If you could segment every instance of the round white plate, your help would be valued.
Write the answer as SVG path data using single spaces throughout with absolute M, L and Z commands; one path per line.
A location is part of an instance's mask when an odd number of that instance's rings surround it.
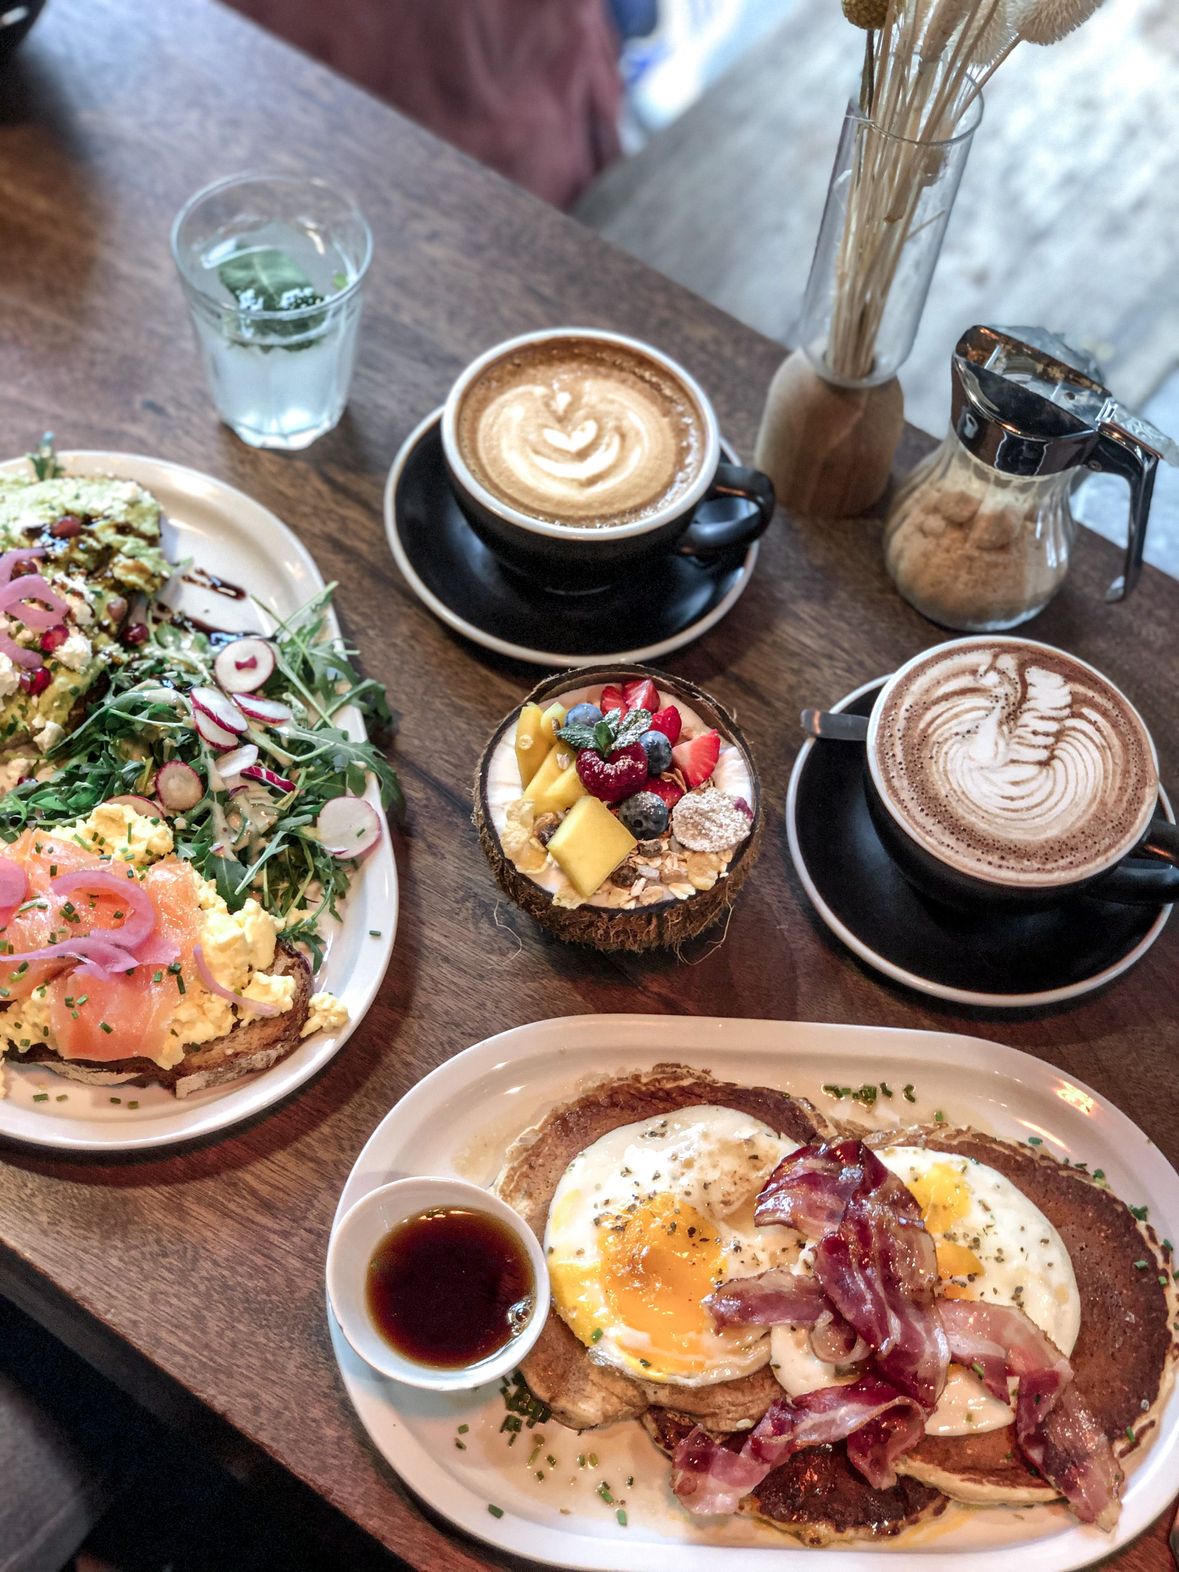
M 205 1136 L 254 1115 L 287 1095 L 319 1070 L 342 1047 L 370 1007 L 386 971 L 393 947 L 398 907 L 397 875 L 387 833 L 363 864 L 349 894 L 343 923 L 331 924 L 327 956 L 314 984 L 338 995 L 349 1009 L 348 1023 L 336 1032 L 314 1034 L 272 1069 L 229 1085 L 180 1100 L 163 1087 L 90 1087 L 61 1078 L 40 1066 L 19 1066 L 0 1060 L 0 1076 L 6 1079 L 7 1095 L 0 1099 L 0 1136 L 54 1149 L 105 1152 L 140 1149 Z M 71 452 L 59 456 L 71 474 L 111 473 L 138 481 L 158 499 L 165 513 L 164 548 L 172 562 L 187 560 L 230 583 L 248 587 L 251 595 L 279 616 L 290 615 L 323 588 L 323 580 L 308 550 L 274 514 L 235 488 L 177 464 L 141 456 L 109 452 Z M 160 598 L 213 625 L 243 632 L 268 629 L 264 612 L 249 600 L 232 600 L 175 576 Z M 339 722 L 354 738 L 364 736 L 362 717 L 351 708 L 340 711 Z M 0 473 L 22 472 L 25 460 L 0 464 Z M 369 797 L 376 802 L 376 787 L 370 783 Z
M 396 516 L 396 494 L 405 465 L 424 434 L 442 418 L 441 406 L 419 422 L 403 443 L 389 472 L 384 495 L 384 518 L 389 547 L 399 570 L 417 597 L 446 625 L 478 645 L 505 656 L 554 670 L 611 662 L 643 662 L 671 653 L 698 639 L 727 615 L 748 586 L 758 555 L 760 543 L 756 540 L 749 546 L 738 577 L 726 595 L 705 614 L 664 640 L 632 649 L 612 649 L 601 652 L 578 654 L 548 652 L 511 642 L 469 622 L 435 594 L 417 573 L 402 543 Z M 722 438 L 721 447 L 726 461 L 739 463 L 734 449 Z
M 1113 1189 L 1132 1204 L 1146 1204 L 1158 1234 L 1179 1238 L 1179 1175 L 1133 1123 L 1098 1094 L 1036 1058 L 982 1038 L 899 1029 L 667 1016 L 597 1015 L 540 1022 L 501 1034 L 458 1054 L 414 1087 L 386 1116 L 361 1152 L 341 1195 L 336 1222 L 359 1197 L 391 1179 L 420 1174 L 455 1175 L 489 1185 L 510 1142 L 591 1076 L 648 1068 L 661 1061 L 681 1061 L 739 1082 L 783 1087 L 830 1108 L 823 1083 L 886 1082 L 896 1093 L 856 1117 L 883 1126 L 943 1114 L 951 1124 L 971 1124 L 1012 1140 L 1038 1139 L 1051 1154 L 1103 1168 Z M 1179 1399 L 1172 1395 L 1154 1442 L 1129 1467 L 1122 1518 L 1112 1537 L 1077 1523 L 1063 1507 L 972 1510 L 951 1505 L 942 1517 L 889 1543 L 828 1551 L 803 1549 L 784 1535 L 742 1519 L 712 1523 L 689 1519 L 670 1495 L 667 1464 L 635 1422 L 577 1436 L 551 1420 L 508 1445 L 498 1387 L 447 1396 L 414 1391 L 375 1374 L 346 1343 L 328 1310 L 333 1345 L 346 1389 L 375 1447 L 414 1492 L 456 1527 L 507 1552 L 556 1566 L 635 1572 L 666 1564 L 681 1572 L 773 1572 L 810 1566 L 828 1556 L 842 1572 L 865 1572 L 882 1555 L 899 1554 L 926 1572 L 1009 1572 L 1014 1554 L 1038 1572 L 1070 1572 L 1109 1554 L 1141 1532 L 1169 1502 L 1179 1476 Z M 596 1491 L 603 1482 L 626 1503 L 626 1527 Z M 905 1084 L 913 1083 L 915 1102 L 901 1100 Z
M 786 829 L 791 858 L 797 875 L 821 920 L 852 952 L 877 971 L 925 995 L 992 1009 L 1040 1008 L 1081 997 L 1102 988 L 1132 968 L 1155 943 L 1171 916 L 1172 906 L 1162 905 L 1155 920 L 1137 942 L 1108 966 L 1090 976 L 1061 987 L 1021 993 L 998 993 L 963 989 L 926 977 L 897 964 L 871 947 L 833 911 L 815 883 L 803 853 L 797 829 L 797 800 L 806 762 L 818 741 L 810 737 L 801 747 L 790 776 L 785 806 Z M 828 708 L 833 712 L 842 711 L 865 694 L 880 686 L 888 677 L 879 677 L 860 686 Z M 1160 801 L 1167 818 L 1174 822 L 1175 816 L 1167 793 L 1160 786 Z

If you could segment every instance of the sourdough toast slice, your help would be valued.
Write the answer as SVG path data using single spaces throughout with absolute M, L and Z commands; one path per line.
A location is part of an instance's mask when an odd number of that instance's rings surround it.
M 178 1065 L 165 1068 L 142 1056 L 102 1064 L 61 1058 L 55 1050 L 39 1043 L 14 1057 L 14 1063 L 38 1063 L 67 1078 L 93 1085 L 133 1084 L 166 1086 L 180 1099 L 269 1068 L 295 1049 L 309 1012 L 312 984 L 310 969 L 302 954 L 280 943 L 271 970 L 272 974 L 295 977 L 295 991 L 291 1008 L 274 1017 L 256 1017 L 215 1040 L 192 1047 Z

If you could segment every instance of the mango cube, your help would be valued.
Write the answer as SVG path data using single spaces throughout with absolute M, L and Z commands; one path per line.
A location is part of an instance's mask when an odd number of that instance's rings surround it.
M 576 801 L 548 844 L 548 850 L 582 899 L 589 899 L 634 848 L 638 842 L 599 798 L 586 795 Z
M 573 763 L 560 775 L 552 785 L 535 799 L 535 810 L 538 815 L 547 812 L 560 813 L 570 808 L 578 799 L 586 794 L 586 790 L 577 772 L 576 763 Z
M 541 718 L 541 733 L 547 743 L 551 744 L 557 741 L 556 731 L 565 724 L 567 710 L 559 703 L 554 703 L 545 710 Z
M 527 786 L 544 761 L 551 738 L 546 740 L 542 733 L 543 717 L 539 706 L 534 703 L 527 703 L 522 707 L 518 721 L 515 736 L 515 754 L 522 786 Z
M 539 801 L 555 783 L 560 776 L 575 762 L 575 751 L 562 741 L 552 745 L 527 784 L 523 794 L 526 799 L 538 805 L 537 811 L 547 811 L 539 808 Z

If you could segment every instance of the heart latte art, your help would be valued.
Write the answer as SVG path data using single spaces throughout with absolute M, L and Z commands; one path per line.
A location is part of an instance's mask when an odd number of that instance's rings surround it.
M 1058 652 L 1031 645 L 980 641 L 933 652 L 903 675 L 887 697 L 873 734 L 877 782 L 891 810 L 911 836 L 944 862 L 969 875 L 1011 884 L 1062 884 L 1087 878 L 1113 863 L 1139 839 L 1154 810 L 1158 788 L 1151 743 L 1133 707 L 1096 673 Z
M 648 518 L 688 491 L 700 474 L 705 443 L 703 421 L 686 389 L 656 363 L 621 346 L 576 339 L 560 339 L 521 348 L 484 368 L 464 396 L 457 415 L 457 438 L 462 457 L 477 480 L 500 501 L 534 518 L 581 527 L 618 525 Z

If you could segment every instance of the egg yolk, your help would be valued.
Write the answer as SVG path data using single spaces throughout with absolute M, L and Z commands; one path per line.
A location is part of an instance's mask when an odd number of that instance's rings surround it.
M 907 1186 L 916 1199 L 927 1229 L 935 1238 L 938 1274 L 943 1283 L 942 1293 L 947 1298 L 968 1297 L 967 1289 L 946 1280 L 980 1274 L 983 1269 L 982 1263 L 974 1252 L 965 1246 L 941 1237 L 970 1209 L 971 1193 L 960 1171 L 948 1164 L 932 1164 L 925 1172 L 911 1177 Z
M 715 1336 L 711 1315 L 700 1303 L 726 1274 L 715 1226 L 697 1210 L 670 1195 L 658 1195 L 646 1200 L 601 1241 L 601 1291 L 618 1324 L 638 1335 L 633 1346 L 640 1354 L 648 1347 L 660 1367 L 672 1371 L 693 1369 L 701 1344 Z

